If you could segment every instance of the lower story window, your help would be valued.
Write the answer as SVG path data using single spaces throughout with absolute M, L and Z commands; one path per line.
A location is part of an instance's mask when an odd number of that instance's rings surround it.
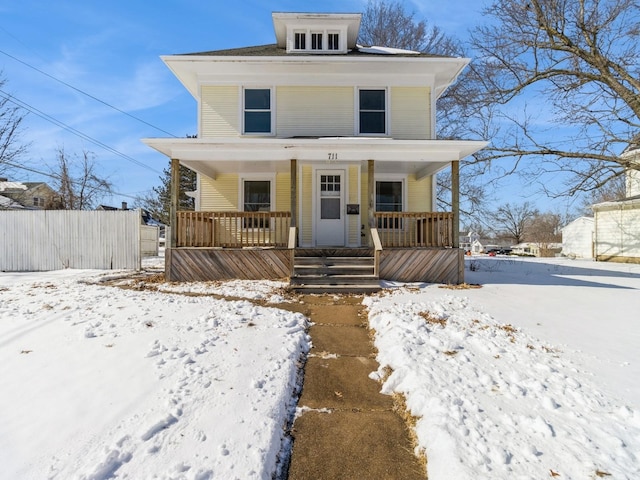
M 376 212 L 402 212 L 403 208 L 402 197 L 403 199 L 402 185 L 403 181 L 376 181 Z M 402 227 L 401 223 L 399 218 L 378 218 L 378 228 L 383 229 L 397 229 Z
M 244 180 L 244 203 L 243 208 L 245 212 L 267 212 L 271 210 L 271 182 L 268 180 Z M 249 217 L 245 219 L 245 228 L 254 228 L 258 227 L 265 228 L 269 228 L 269 222 L 268 218 L 258 218 L 257 216 L 253 218 Z

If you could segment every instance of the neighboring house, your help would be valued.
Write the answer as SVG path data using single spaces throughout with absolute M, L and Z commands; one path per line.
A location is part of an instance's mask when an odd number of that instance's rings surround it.
M 640 263 L 640 169 L 640 136 L 636 138 L 622 154 L 622 158 L 628 161 L 631 166 L 626 170 L 626 198 L 616 201 L 599 203 L 592 206 L 595 219 L 595 257 L 597 261 L 606 261 Z
M 364 47 L 357 45 L 361 14 L 323 14 L 273 13 L 276 44 L 161 57 L 198 103 L 198 138 L 148 138 L 142 141 L 170 158 L 173 178 L 177 178 L 179 164 L 197 171 L 196 212 L 177 212 L 177 202 L 172 205 L 172 238 L 167 250 L 165 274 L 169 280 L 204 280 L 228 278 L 278 278 L 292 276 L 297 259 L 307 256 L 375 257 L 375 275 L 382 279 L 462 282 L 464 253 L 458 247 L 458 212 L 435 212 L 436 172 L 448 167 L 458 170 L 458 161 L 486 146 L 486 141 L 437 140 L 435 134 L 436 100 L 457 78 L 470 59 L 442 57 L 383 47 Z M 458 185 L 453 183 L 454 206 L 459 194 Z
M 519 244 L 511 246 L 511 254 L 519 255 L 541 257 L 552 257 L 561 252 L 562 248 L 562 244 L 556 243 L 525 242 L 524 242 Z
M 593 217 L 579 217 L 571 222 L 561 229 L 562 235 L 562 255 L 572 258 L 592 259 L 594 256 L 594 246 L 595 222 Z
M 469 251 L 473 254 L 480 254 L 484 252 L 484 247 L 480 240 L 474 240 L 470 245 Z
M 460 248 L 466 251 L 472 251 L 472 246 L 475 241 L 479 243 L 480 235 L 475 232 L 471 231 L 465 235 L 460 237 Z
M 55 209 L 59 203 L 59 195 L 53 189 L 43 182 L 13 182 L 9 181 L 5 178 L 0 178 L 0 195 L 9 199 L 25 208 L 32 209 Z

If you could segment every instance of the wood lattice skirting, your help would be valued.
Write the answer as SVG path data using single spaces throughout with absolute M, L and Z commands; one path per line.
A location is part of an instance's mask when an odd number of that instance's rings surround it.
M 381 252 L 380 261 L 380 279 L 407 282 L 418 282 L 452 284 L 464 283 L 464 258 L 463 251 L 459 249 L 419 248 L 410 249 L 392 248 L 386 248 Z
M 239 279 L 283 279 L 289 277 L 291 269 L 290 249 L 221 249 L 199 248 L 178 248 L 165 250 L 165 276 L 168 281 L 186 282 L 191 281 L 205 281 Z
M 240 279 L 284 279 L 290 277 L 291 267 L 291 251 L 287 249 L 272 248 L 264 249 L 222 249 L 200 248 L 176 248 L 165 250 L 165 276 L 168 281 L 206 281 Z M 392 281 L 455 284 L 464 283 L 464 260 L 463 251 L 459 249 L 425 248 L 388 248 L 381 251 L 379 278 Z M 312 249 L 301 249 L 300 253 L 309 255 Z M 359 249 L 358 252 L 367 253 L 368 249 Z

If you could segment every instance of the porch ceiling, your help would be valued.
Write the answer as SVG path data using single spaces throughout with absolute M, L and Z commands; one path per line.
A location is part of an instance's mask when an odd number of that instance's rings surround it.
M 354 137 L 288 138 L 268 138 L 164 139 L 143 139 L 144 143 L 170 158 L 179 159 L 181 164 L 213 178 L 221 173 L 289 171 L 291 159 L 328 165 L 360 162 L 366 169 L 367 160 L 375 160 L 376 171 L 382 173 L 414 173 L 420 177 L 430 175 L 448 166 L 451 161 L 460 160 L 486 147 L 487 141 L 438 140 L 398 140 L 387 138 Z

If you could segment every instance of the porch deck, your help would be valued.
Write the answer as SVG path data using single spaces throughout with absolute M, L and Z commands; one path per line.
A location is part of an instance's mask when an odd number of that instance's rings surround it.
M 286 279 L 291 278 L 296 257 L 375 257 L 375 272 L 379 280 L 457 284 L 464 282 L 463 253 L 459 248 L 453 248 L 452 227 L 452 214 L 445 212 L 376 212 L 377 229 L 373 229 L 380 240 L 379 248 L 366 247 L 354 248 L 311 248 L 295 246 L 295 232 L 291 237 L 290 212 L 179 212 L 178 221 L 177 247 L 167 248 L 165 255 L 165 274 L 168 281 L 208 281 L 238 279 Z

